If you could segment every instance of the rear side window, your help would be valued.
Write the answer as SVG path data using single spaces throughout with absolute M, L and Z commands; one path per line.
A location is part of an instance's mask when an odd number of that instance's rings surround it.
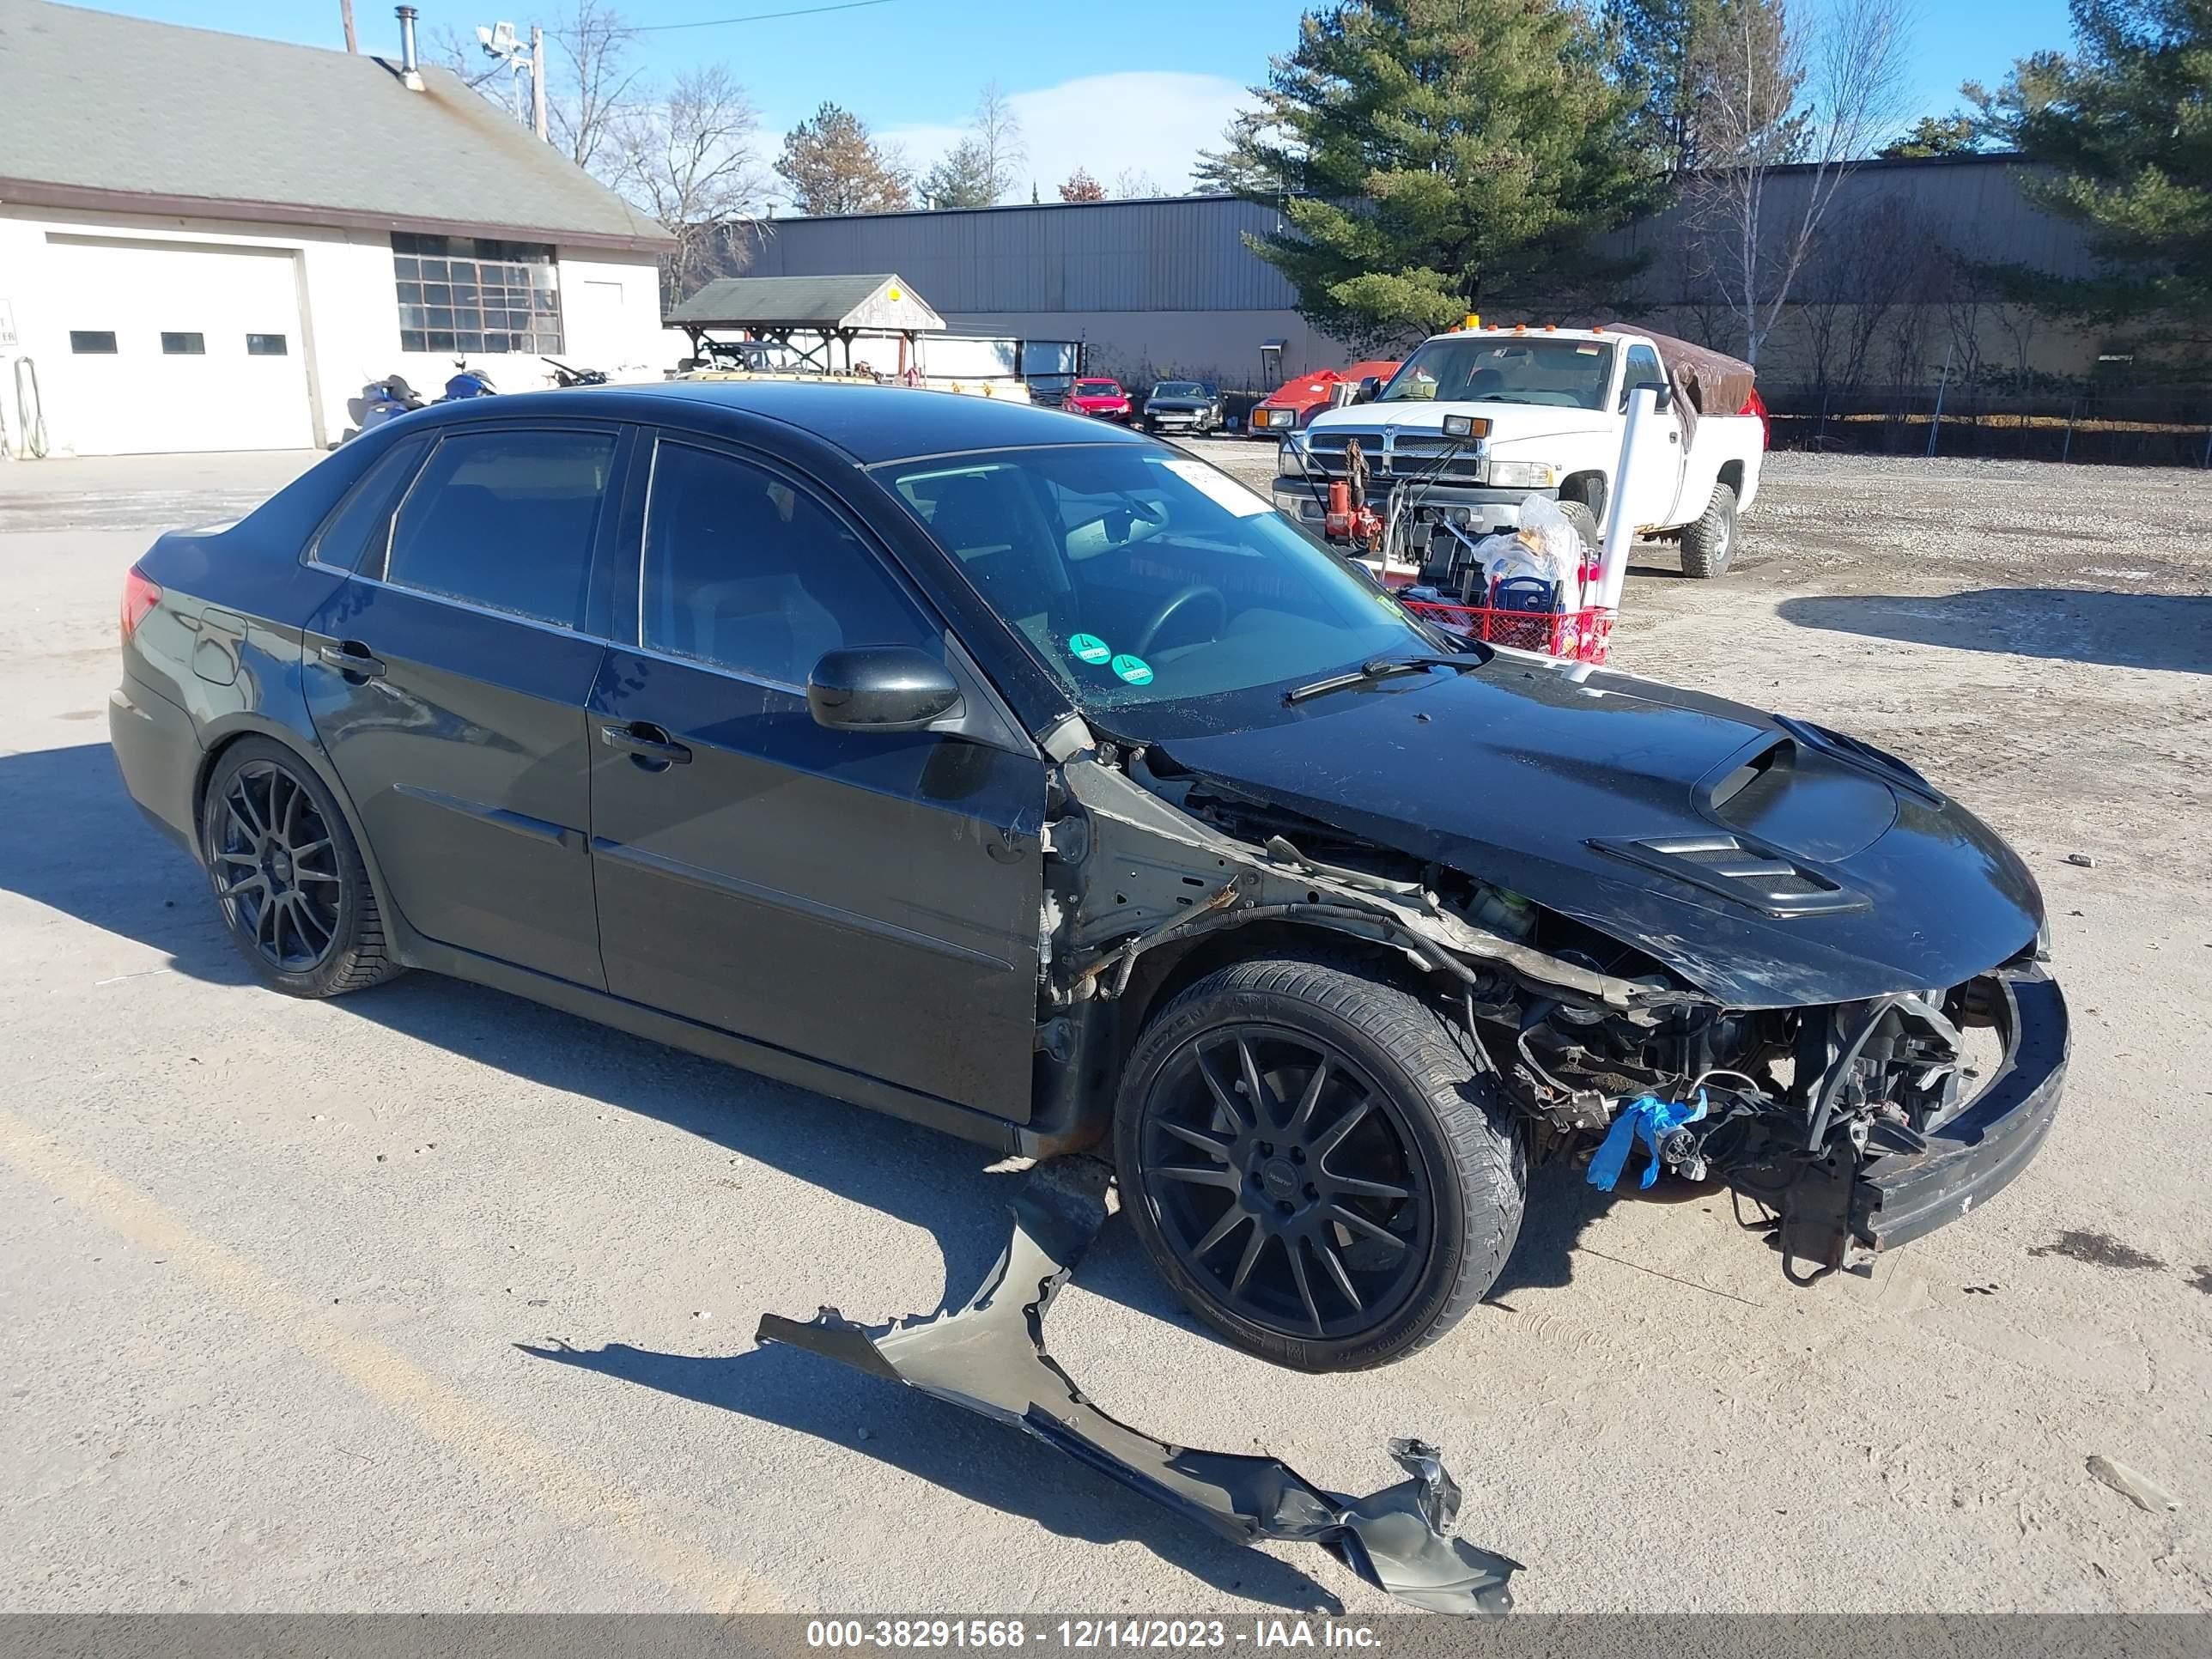
M 524 430 L 458 434 L 441 441 L 397 514 L 384 578 L 392 584 L 562 626 L 579 626 L 583 614 L 592 550 L 614 456 L 615 435 L 598 432 Z
M 726 455 L 664 441 L 655 456 L 648 506 L 640 605 L 640 638 L 645 647 L 792 686 L 803 686 L 822 653 L 842 647 L 894 644 L 935 647 L 935 634 L 878 559 L 839 516 L 811 494 L 762 469 Z
M 399 443 L 375 464 L 349 494 L 311 544 L 308 556 L 317 562 L 347 571 L 364 568 L 363 556 L 374 546 L 377 555 L 365 562 L 372 573 L 382 567 L 386 535 L 392 510 L 428 447 L 427 440 L 416 439 Z

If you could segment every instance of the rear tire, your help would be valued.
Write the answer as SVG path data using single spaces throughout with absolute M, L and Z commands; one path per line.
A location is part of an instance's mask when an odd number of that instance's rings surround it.
M 1146 1024 L 1124 1073 L 1113 1136 L 1125 1207 L 1152 1261 L 1190 1311 L 1238 1347 L 1278 1364 L 1314 1373 L 1387 1364 L 1436 1341 L 1469 1310 L 1496 1279 L 1517 1235 L 1526 1191 L 1526 1151 L 1463 1029 L 1435 1001 L 1345 963 L 1273 957 L 1232 963 L 1188 987 Z
M 200 810 L 200 848 L 220 913 L 235 945 L 264 983 L 290 996 L 321 1000 L 384 981 L 404 969 L 391 959 L 374 890 L 343 812 L 312 768 L 284 745 L 263 738 L 246 738 L 225 750 L 210 777 Z
M 1684 575 L 1695 579 L 1712 579 L 1725 574 L 1732 561 L 1737 537 L 1737 501 L 1735 491 L 1725 483 L 1716 483 L 1711 501 L 1701 517 L 1681 529 L 1681 561 Z

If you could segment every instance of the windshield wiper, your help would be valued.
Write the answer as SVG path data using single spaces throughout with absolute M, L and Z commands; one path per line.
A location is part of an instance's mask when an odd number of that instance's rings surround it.
M 1354 670 L 1328 676 L 1292 689 L 1283 695 L 1287 706 L 1336 690 L 1370 684 L 1400 674 L 1439 667 L 1468 670 L 1485 665 L 1489 658 L 1465 653 L 1454 655 L 1428 655 L 1373 659 Z

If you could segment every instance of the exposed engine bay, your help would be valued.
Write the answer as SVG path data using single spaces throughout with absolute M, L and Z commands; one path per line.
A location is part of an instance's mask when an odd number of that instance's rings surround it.
M 1990 1097 L 1999 1079 L 2053 1092 L 2064 1063 L 2064 1012 L 2032 948 L 1962 981 L 1799 1006 L 1741 1006 L 1702 990 L 1636 945 L 1474 874 L 1394 849 L 1148 751 L 1106 743 L 1062 764 L 1066 800 L 1048 827 L 1048 869 L 1062 872 L 1046 903 L 1047 1042 L 1141 982 L 1146 959 L 1229 929 L 1286 927 L 1322 930 L 1390 957 L 1452 1006 L 1524 1128 L 1533 1158 L 1588 1158 L 1608 1136 L 1640 1141 L 1648 1171 L 1733 1188 L 1745 1226 L 1770 1235 L 1792 1280 L 1805 1284 L 1962 1214 L 1973 1193 L 1942 1212 L 1940 1133 Z M 1885 1170 L 1921 1170 L 1911 1203 L 1901 1204 L 1862 1177 L 1882 1160 Z M 2021 1055 L 2022 998 L 2056 1011 Z M 2039 1142 L 2047 1115 L 2010 1153 L 2008 1178 Z M 1761 875 L 1720 859 L 1716 877 Z

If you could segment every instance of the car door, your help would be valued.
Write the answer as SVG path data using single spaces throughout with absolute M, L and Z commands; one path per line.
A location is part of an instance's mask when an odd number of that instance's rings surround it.
M 591 596 L 594 556 L 611 532 L 617 472 L 629 437 L 615 424 L 500 424 L 447 430 L 438 437 L 394 511 L 374 531 L 353 574 L 316 616 L 304 645 L 303 675 L 317 732 L 357 809 L 395 906 L 425 938 L 588 986 L 604 988 L 588 846 L 591 746 L 584 708 L 606 647 Z
M 1657 432 L 1646 429 L 1631 465 L 1630 501 L 1636 526 L 1668 526 L 1676 523 L 1675 510 L 1681 490 L 1686 450 L 1680 417 L 1670 401 L 1656 411 Z M 1651 346 L 1638 342 L 1627 346 L 1618 406 L 1626 414 L 1633 392 L 1649 386 L 1666 399 L 1668 386 L 1661 362 Z
M 630 636 L 611 647 L 593 691 L 592 849 L 608 988 L 620 995 L 891 1084 L 1021 1121 L 1029 1116 L 1036 1002 L 1044 764 L 1008 719 L 997 743 L 931 732 L 830 731 L 811 720 L 804 685 L 823 653 L 845 646 L 915 645 L 949 662 L 978 700 L 996 701 L 872 537 L 809 482 L 765 457 L 664 434 L 651 462 L 636 584 L 616 613 Z

